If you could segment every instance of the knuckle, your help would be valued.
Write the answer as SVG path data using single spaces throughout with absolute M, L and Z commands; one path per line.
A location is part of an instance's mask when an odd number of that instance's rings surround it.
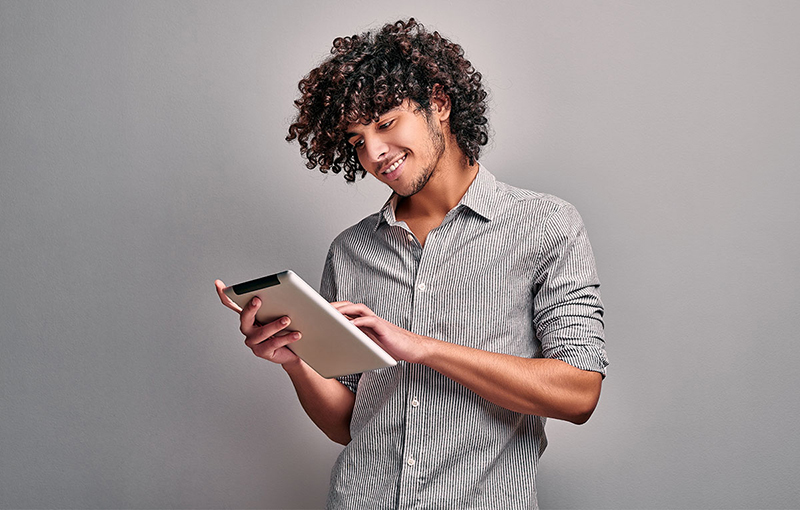
M 257 348 L 252 350 L 257 357 L 270 361 L 271 361 L 275 352 L 270 349 L 266 348 L 261 348 L 259 349 Z
M 265 339 L 253 333 L 249 333 L 251 334 L 245 335 L 244 344 L 253 349 L 255 349 Z

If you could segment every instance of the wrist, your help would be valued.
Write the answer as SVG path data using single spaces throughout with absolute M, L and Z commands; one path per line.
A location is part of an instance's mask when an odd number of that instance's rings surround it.
M 414 359 L 408 361 L 419 364 L 428 365 L 436 355 L 436 348 L 442 341 L 429 337 L 420 335 L 416 346 Z
M 291 375 L 300 371 L 303 369 L 303 361 L 298 356 L 296 358 L 280 365 L 289 375 Z

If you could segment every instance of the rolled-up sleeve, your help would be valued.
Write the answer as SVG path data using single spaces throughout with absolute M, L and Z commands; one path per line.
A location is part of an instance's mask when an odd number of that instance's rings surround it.
M 582 219 L 575 208 L 567 203 L 554 212 L 544 225 L 534 280 L 534 326 L 544 357 L 558 359 L 583 370 L 600 372 L 605 377 L 608 361 L 604 345 L 603 305 L 599 293 L 599 280 L 597 276 L 593 254 Z

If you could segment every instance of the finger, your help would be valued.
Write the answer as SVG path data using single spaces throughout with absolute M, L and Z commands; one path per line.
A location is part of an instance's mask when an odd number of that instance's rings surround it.
M 240 317 L 240 331 L 246 336 L 252 335 L 255 329 L 256 329 L 262 326 L 256 323 L 255 317 L 261 305 L 261 301 L 258 297 L 254 297 L 242 310 Z
M 215 286 L 219 297 L 223 305 L 233 310 L 238 313 L 241 313 L 242 309 L 227 296 L 224 292 L 225 284 L 220 280 L 218 278 L 215 282 Z
M 382 321 L 379 317 L 372 315 L 374 316 L 362 316 L 351 319 L 350 322 L 374 341 L 380 343 L 379 338 L 387 332 L 384 330 Z
M 329 303 L 335 307 L 342 306 L 340 305 L 352 304 L 352 302 L 348 301 L 337 301 Z
M 403 359 L 397 355 L 388 343 L 389 339 L 398 333 L 397 327 L 381 318 L 376 315 L 370 316 L 363 316 L 352 319 L 350 322 L 357 327 L 372 340 L 388 352 L 395 360 Z
M 349 315 L 342 311 L 342 309 L 353 305 L 353 303 L 348 301 L 341 301 L 339 302 L 331 302 L 330 304 L 338 311 L 344 315 L 349 319 L 351 319 L 357 316 L 357 314 Z
M 245 343 L 247 346 L 252 348 L 256 345 L 276 336 L 283 336 L 291 332 L 283 330 L 291 323 L 290 317 L 285 316 L 262 326 L 254 326 L 245 336 Z
M 302 337 L 301 333 L 296 331 L 281 335 L 277 335 L 272 337 L 267 341 L 258 344 L 252 347 L 253 353 L 257 356 L 269 360 L 274 359 L 276 351 L 297 341 Z
M 379 336 L 386 333 L 385 322 L 376 315 L 370 316 L 360 316 L 350 320 L 351 323 L 363 331 L 371 333 L 372 335 Z
M 341 313 L 345 315 L 353 317 L 364 316 L 374 316 L 375 314 L 372 310 L 365 305 L 360 303 L 356 304 L 348 302 L 339 302 L 333 306 Z

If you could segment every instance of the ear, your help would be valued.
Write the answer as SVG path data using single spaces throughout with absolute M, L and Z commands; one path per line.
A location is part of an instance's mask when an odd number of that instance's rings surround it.
M 451 109 L 451 102 L 449 96 L 445 93 L 441 84 L 434 84 L 431 95 L 431 101 L 430 101 L 432 113 L 440 122 L 448 122 Z

